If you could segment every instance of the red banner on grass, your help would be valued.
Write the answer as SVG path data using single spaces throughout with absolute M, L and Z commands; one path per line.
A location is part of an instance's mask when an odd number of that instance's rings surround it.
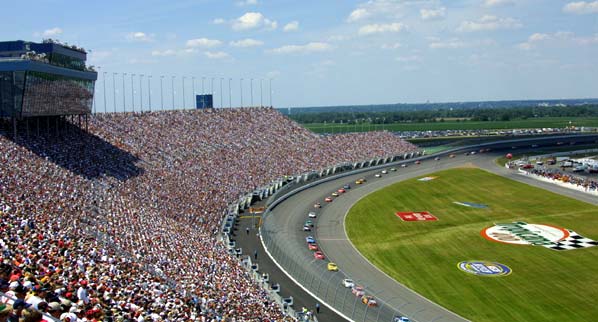
M 400 217 L 402 221 L 436 221 L 437 219 L 435 216 L 426 211 L 423 212 L 398 212 L 397 211 L 396 216 Z

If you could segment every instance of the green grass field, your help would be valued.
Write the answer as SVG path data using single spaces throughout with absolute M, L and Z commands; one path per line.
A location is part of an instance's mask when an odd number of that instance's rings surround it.
M 598 239 L 598 207 L 523 184 L 473 168 L 459 168 L 436 173 L 437 179 L 425 183 L 412 179 L 389 186 L 360 200 L 350 211 L 346 220 L 346 229 L 351 240 L 364 256 L 389 275 L 433 301 L 473 321 L 596 321 L 598 317 L 598 247 L 566 251 L 557 251 L 539 246 L 523 246 L 497 243 L 485 239 L 479 234 L 483 229 L 499 222 L 525 221 L 529 223 L 554 225 L 570 229 L 588 238 Z M 457 269 L 457 263 L 466 260 L 480 260 L 495 261 L 509 266 L 513 271 L 512 275 L 500 277 L 485 277 L 468 274 Z M 404 222 L 394 215 L 398 211 L 429 211 L 440 219 L 435 222 Z M 454 201 L 481 203 L 490 206 L 485 209 L 476 209 L 453 204 Z
M 555 117 L 553 118 L 538 118 L 522 120 L 500 121 L 490 121 L 486 122 L 476 121 L 464 121 L 458 122 L 454 121 L 419 123 L 370 124 L 361 124 L 357 125 L 345 124 L 325 124 L 321 123 L 301 124 L 310 130 L 317 133 L 334 133 L 375 131 L 379 130 L 400 131 L 448 130 L 466 130 L 489 129 L 510 129 L 533 128 L 563 128 L 569 126 L 569 121 L 573 125 L 578 127 L 583 126 L 598 127 L 598 118 Z

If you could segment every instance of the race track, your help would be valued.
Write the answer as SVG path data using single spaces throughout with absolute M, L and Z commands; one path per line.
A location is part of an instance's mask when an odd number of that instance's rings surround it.
M 441 157 L 440 161 L 430 160 L 422 161 L 421 165 L 416 165 L 411 161 L 407 161 L 408 168 L 396 167 L 398 171 L 389 173 L 377 179 L 373 176 L 380 171 L 374 170 L 341 178 L 320 184 L 291 196 L 273 209 L 262 227 L 272 238 L 270 246 L 276 245 L 272 255 L 293 275 L 298 282 L 315 294 L 323 301 L 331 305 L 347 318 L 356 321 L 391 321 L 394 315 L 406 315 L 414 321 L 468 321 L 463 318 L 430 301 L 392 279 L 367 261 L 353 246 L 345 234 L 344 219 L 349 209 L 360 199 L 366 195 L 394 183 L 444 169 L 463 166 L 475 166 L 509 178 L 546 189 L 587 202 L 598 204 L 598 200 L 592 196 L 532 179 L 518 174 L 514 171 L 499 167 L 493 161 L 504 152 L 468 155 L 457 153 L 455 158 Z M 319 217 L 315 220 L 315 230 L 311 232 L 327 257 L 326 261 L 318 260 L 313 257 L 313 252 L 307 249 L 305 239 L 310 233 L 302 231 L 303 224 L 307 217 L 307 213 L 315 210 Z M 368 308 L 363 304 L 347 289 L 341 286 L 342 278 L 351 278 L 366 288 L 366 294 L 374 295 L 381 306 Z M 324 198 L 348 182 L 353 187 L 330 203 L 324 202 Z M 328 272 L 324 266 L 329 260 L 338 263 L 340 272 Z M 355 185 L 355 179 L 366 178 L 367 182 L 362 185 Z M 314 202 L 320 202 L 324 206 L 320 209 L 313 208 Z M 318 276 L 319 282 L 309 276 Z

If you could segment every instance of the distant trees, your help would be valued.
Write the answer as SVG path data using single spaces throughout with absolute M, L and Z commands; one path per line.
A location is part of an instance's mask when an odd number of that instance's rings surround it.
M 510 121 L 520 119 L 524 119 L 550 117 L 598 117 L 598 105 L 592 104 L 587 105 L 565 106 L 535 106 L 504 108 L 456 108 L 420 110 L 410 110 L 375 112 L 337 112 L 303 113 L 289 115 L 292 119 L 302 124 L 319 123 L 332 123 L 355 124 L 369 123 L 376 124 L 407 123 L 444 122 L 449 120 L 462 121 Z

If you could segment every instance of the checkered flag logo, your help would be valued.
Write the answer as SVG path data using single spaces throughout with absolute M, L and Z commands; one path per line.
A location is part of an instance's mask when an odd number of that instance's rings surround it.
M 577 249 L 598 246 L 598 241 L 593 240 L 582 236 L 571 230 L 567 230 L 570 235 L 566 238 L 552 244 L 548 245 L 543 246 L 557 251 Z

